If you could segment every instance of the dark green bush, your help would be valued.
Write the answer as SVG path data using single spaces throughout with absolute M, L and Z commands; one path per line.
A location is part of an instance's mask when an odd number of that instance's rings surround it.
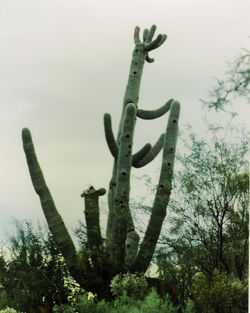
M 59 252 L 51 236 L 47 231 L 47 238 L 44 240 L 44 231 L 40 230 L 35 232 L 29 222 L 25 222 L 24 224 L 16 223 L 16 234 L 9 238 L 9 253 L 8 257 L 2 253 L 0 257 L 0 283 L 3 288 L 2 293 L 2 297 L 3 305 L 8 306 L 20 311 L 28 312 L 49 312 L 55 304 L 67 303 L 70 291 L 65 284 L 65 281 L 69 276 L 67 269 Z
M 235 279 L 229 277 L 226 273 L 215 270 L 213 274 L 212 278 L 209 279 L 205 274 L 201 273 L 197 273 L 194 278 L 193 291 L 194 298 L 196 306 L 199 312 L 206 313 L 246 313 L 248 310 L 248 285 L 247 281 L 242 282 L 242 281 Z

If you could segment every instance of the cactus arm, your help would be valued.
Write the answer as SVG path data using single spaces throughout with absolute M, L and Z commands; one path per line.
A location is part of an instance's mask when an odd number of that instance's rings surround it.
M 143 36 L 143 42 L 145 43 L 146 42 L 149 31 L 148 29 L 144 29 Z
M 118 149 L 114 136 L 112 129 L 111 115 L 107 113 L 105 113 L 104 116 L 104 123 L 105 137 L 110 151 L 113 157 L 116 159 L 118 155 Z
M 164 35 L 159 34 L 155 40 L 149 43 L 144 47 L 145 51 L 149 51 L 148 52 L 155 49 L 159 47 L 164 43 L 167 38 L 167 35 L 164 34 Z
M 22 132 L 23 147 L 26 157 L 30 175 L 34 188 L 40 199 L 43 211 L 47 221 L 50 230 L 56 243 L 62 254 L 69 268 L 73 270 L 74 265 L 76 260 L 76 249 L 64 223 L 62 218 L 58 212 L 53 199 L 47 186 L 41 169 L 35 153 L 35 149 L 34 148 L 30 131 L 25 127 Z
M 147 37 L 146 35 L 145 43 L 150 43 L 152 40 L 156 30 L 156 25 L 152 25 L 150 30 L 149 31 L 148 33 L 147 31 Z
M 117 159 L 114 159 L 113 170 L 111 179 L 109 184 L 108 199 L 108 206 L 109 210 L 108 213 L 108 217 L 106 231 L 106 245 L 107 251 L 111 252 L 109 248 L 112 241 L 112 230 L 114 223 L 114 198 L 116 187 L 116 179 L 117 163 Z
M 140 44 L 141 42 L 139 36 L 140 28 L 137 26 L 136 25 L 134 32 L 134 43 L 136 44 Z
M 135 168 L 139 168 L 144 166 L 151 162 L 154 158 L 158 155 L 162 148 L 164 143 L 165 134 L 162 134 L 159 138 L 155 144 L 143 158 L 136 163 L 133 164 L 133 165 Z
M 153 205 L 152 212 L 147 228 L 144 238 L 140 246 L 140 249 L 131 270 L 141 272 L 145 272 L 149 265 L 153 255 L 161 229 L 163 221 L 166 215 L 166 209 L 170 197 L 172 186 L 172 181 L 174 161 L 177 140 L 178 134 L 178 123 L 180 108 L 179 102 L 175 101 L 171 106 L 166 132 L 163 154 L 161 170 L 159 181 L 156 194 Z
M 149 152 L 151 148 L 151 144 L 148 143 L 146 144 L 136 153 L 132 156 L 132 165 L 136 164 L 138 162 L 142 159 L 143 159 L 145 155 Z
M 130 216 L 129 209 L 130 176 L 132 160 L 132 152 L 133 138 L 135 123 L 136 111 L 136 107 L 134 103 L 129 103 L 126 108 L 124 117 L 122 130 L 120 142 L 118 158 L 117 163 L 117 183 L 114 202 L 115 204 L 115 211 L 113 231 L 113 236 L 112 249 L 114 268 L 121 270 L 125 265 L 125 243 L 127 234 L 128 224 L 128 217 Z
M 100 226 L 99 221 L 99 196 L 101 196 L 105 194 L 106 190 L 102 188 L 98 190 L 95 190 L 92 186 L 88 189 L 83 191 L 83 192 L 80 197 L 84 197 L 85 201 L 85 217 L 87 229 L 87 233 L 88 247 L 91 249 L 98 248 L 102 247 L 103 242 L 101 234 Z
M 171 104 L 171 103 L 175 100 L 171 99 L 170 100 L 166 102 L 163 106 L 155 110 L 146 110 L 138 109 L 137 112 L 137 117 L 141 118 L 146 120 L 153 119 L 163 116 L 165 113 L 169 111 Z
M 167 37 L 167 35 L 165 34 L 163 34 L 161 40 L 155 44 L 153 48 L 148 51 L 155 49 L 159 47 L 166 41 Z
M 150 58 L 147 54 L 146 59 L 146 61 L 149 63 L 153 63 L 154 62 L 154 58 Z

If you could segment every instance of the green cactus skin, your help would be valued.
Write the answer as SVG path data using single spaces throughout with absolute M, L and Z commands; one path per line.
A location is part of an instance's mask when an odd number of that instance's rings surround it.
M 155 144 L 142 159 L 135 163 L 133 163 L 133 165 L 135 168 L 139 168 L 144 166 L 151 162 L 154 158 L 158 155 L 162 148 L 164 143 L 165 134 L 162 134 L 159 138 Z
M 104 195 L 107 191 L 103 188 L 96 190 L 92 186 L 88 189 L 83 191 L 82 195 L 80 196 L 85 198 L 85 217 L 87 229 L 88 248 L 92 249 L 97 248 L 102 248 L 103 244 L 100 227 L 99 220 L 99 206 L 98 201 L 100 196 Z
M 142 119 L 149 120 L 161 117 L 163 115 L 167 112 L 169 111 L 171 103 L 175 100 L 174 99 L 170 99 L 168 102 L 158 109 L 154 110 L 146 110 L 138 109 L 137 112 L 137 117 L 141 118 Z
M 64 223 L 62 218 L 58 212 L 53 199 L 47 186 L 37 158 L 35 152 L 30 131 L 25 127 L 22 132 L 23 146 L 26 156 L 28 166 L 31 178 L 35 191 L 39 195 L 43 211 L 48 223 L 49 228 L 53 236 L 55 241 L 63 256 L 69 268 L 74 272 L 74 267 L 76 260 L 76 249 Z
M 174 162 L 176 146 L 178 134 L 178 123 L 180 110 L 180 106 L 179 102 L 175 101 L 171 104 L 170 115 L 168 121 L 164 145 L 161 169 L 160 176 L 154 201 L 152 211 L 145 235 L 140 247 L 137 257 L 134 263 L 130 269 L 134 272 L 145 272 L 149 265 L 153 255 L 160 233 L 162 224 L 164 219 L 166 215 L 166 210 L 170 196 L 172 187 L 172 181 Z
M 155 60 L 150 58 L 148 53 L 162 45 L 168 36 L 160 34 L 153 40 L 157 26 L 153 25 L 150 30 L 145 29 L 143 33 L 143 41 L 140 40 L 140 28 L 136 27 L 134 33 L 134 39 L 135 47 L 133 51 L 128 80 L 124 97 L 121 117 L 116 140 L 112 129 L 111 114 L 105 113 L 104 117 L 104 126 L 106 141 L 113 158 L 113 169 L 108 194 L 108 200 L 109 212 L 107 224 L 105 245 L 101 234 L 99 216 L 99 196 L 106 194 L 104 189 L 95 190 L 93 186 L 84 191 L 81 196 L 85 198 L 85 215 L 87 231 L 88 247 L 91 251 L 91 261 L 87 261 L 87 267 L 83 270 L 79 270 L 79 264 L 76 254 L 76 250 L 62 219 L 57 210 L 49 190 L 44 179 L 41 169 L 36 157 L 30 132 L 27 128 L 23 129 L 22 135 L 24 148 L 31 178 L 35 190 L 39 196 L 49 228 L 74 278 L 83 286 L 96 275 L 96 281 L 102 281 L 101 286 L 107 286 L 104 284 L 119 272 L 138 272 L 145 273 L 151 261 L 166 213 L 166 209 L 171 192 L 174 161 L 178 132 L 178 123 L 180 107 L 180 103 L 172 99 L 156 110 L 144 110 L 138 109 L 139 93 L 142 74 L 145 61 L 151 64 Z M 150 218 L 144 238 L 139 248 L 139 235 L 136 233 L 129 205 L 130 189 L 130 176 L 132 167 L 138 168 L 146 165 L 156 157 L 163 147 L 163 152 L 160 176 Z M 170 110 L 166 133 L 160 136 L 153 147 L 148 142 L 136 153 L 132 154 L 134 131 L 137 117 L 147 120 L 160 117 Z M 91 287 L 95 293 L 96 282 Z M 96 292 L 100 292 L 104 289 L 100 287 Z M 102 255 L 104 260 L 99 261 Z
M 149 152 L 152 147 L 151 144 L 148 143 L 144 145 L 138 152 L 133 155 L 132 160 L 132 164 L 133 166 L 145 157 L 145 155 Z
M 136 107 L 134 103 L 129 103 L 126 108 L 124 117 L 122 130 L 120 140 L 118 157 L 117 164 L 117 173 L 116 182 L 117 182 L 115 195 L 114 200 L 114 210 L 115 214 L 114 219 L 114 225 L 112 230 L 112 234 L 113 238 L 111 245 L 112 253 L 112 262 L 114 267 L 118 270 L 124 268 L 125 264 L 125 243 L 127 235 L 128 217 L 130 216 L 129 203 L 130 181 L 130 175 L 132 164 L 132 154 L 133 138 L 135 123 L 136 111 Z
M 134 231 L 131 231 L 127 233 L 126 244 L 126 261 L 125 259 L 126 268 L 129 270 L 131 266 L 134 262 L 137 254 L 139 243 L 140 238 L 138 234 Z
M 118 149 L 114 135 L 112 129 L 111 115 L 109 113 L 105 113 L 104 116 L 104 126 L 106 141 L 108 145 L 110 151 L 113 157 L 116 159 L 118 155 Z
M 113 134 L 112 127 L 111 116 L 109 113 L 105 113 L 104 116 L 104 126 L 106 141 L 108 145 L 110 151 L 112 155 L 116 160 L 118 156 L 118 148 Z M 138 162 L 148 153 L 151 148 L 151 144 L 147 143 L 136 153 L 133 155 L 132 160 L 132 164 L 136 164 Z

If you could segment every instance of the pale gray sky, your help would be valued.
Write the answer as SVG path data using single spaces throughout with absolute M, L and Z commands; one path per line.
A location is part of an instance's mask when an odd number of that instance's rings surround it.
M 81 191 L 91 184 L 97 188 L 102 187 L 107 188 L 112 168 L 112 158 L 105 143 L 102 120 L 105 112 L 112 113 L 115 132 L 119 121 L 124 90 L 126 86 L 133 47 L 133 28 L 138 25 L 142 28 L 157 24 L 157 33 L 166 33 L 168 38 L 165 44 L 150 55 L 155 58 L 155 63 L 145 65 L 142 82 L 139 107 L 150 109 L 157 108 L 173 97 L 181 102 L 181 124 L 190 123 L 197 131 L 201 131 L 203 127 L 200 98 L 206 98 L 209 90 L 215 85 L 214 77 L 223 78 L 227 68 L 225 62 L 233 59 L 242 47 L 249 48 L 249 22 L 250 1 L 246 0 L 113 0 L 0 0 L 0 140 L 1 144 L 0 165 L 0 233 L 10 228 L 10 217 L 39 219 L 44 220 L 39 200 L 32 187 L 22 147 L 21 134 L 22 127 L 29 127 L 32 133 L 38 158 L 58 209 L 69 227 L 76 224 L 78 219 L 83 216 L 83 200 L 80 196 Z M 134 146 L 136 150 L 147 142 L 154 142 L 165 129 L 167 116 L 155 121 L 146 121 L 138 120 Z M 160 156 L 152 164 L 142 169 L 132 171 L 134 175 L 153 174 L 160 165 Z M 247 123 L 247 106 L 238 104 L 239 123 Z M 222 119 L 224 115 L 214 114 L 215 119 Z M 136 198 L 136 185 L 132 194 Z

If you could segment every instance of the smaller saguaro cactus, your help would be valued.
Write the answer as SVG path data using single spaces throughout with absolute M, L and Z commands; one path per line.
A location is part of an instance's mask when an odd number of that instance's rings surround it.
M 166 209 L 171 192 L 174 161 L 178 132 L 178 123 L 180 108 L 180 103 L 171 98 L 164 105 L 155 110 L 144 110 L 138 108 L 140 84 L 145 61 L 152 64 L 155 60 L 149 57 L 149 52 L 161 46 L 165 42 L 167 35 L 160 35 L 153 39 L 157 27 L 153 25 L 150 30 L 145 29 L 141 40 L 139 35 L 140 27 L 135 27 L 134 38 L 135 46 L 133 52 L 128 81 L 124 97 L 122 111 L 117 137 L 113 135 L 111 114 L 104 113 L 104 128 L 106 141 L 114 161 L 112 175 L 109 186 L 108 195 L 109 210 L 105 241 L 102 236 L 99 223 L 99 197 L 106 193 L 104 188 L 96 189 L 92 186 L 81 194 L 85 201 L 85 215 L 87 231 L 87 245 L 89 250 L 93 252 L 90 261 L 87 257 L 88 268 L 92 271 L 83 273 L 79 268 L 76 249 L 60 215 L 57 210 L 44 178 L 35 154 L 30 132 L 26 127 L 22 133 L 24 149 L 33 185 L 40 198 L 42 207 L 51 232 L 74 278 L 85 288 L 84 284 L 88 279 L 88 275 L 96 275 L 97 281 L 103 280 L 104 284 L 111 280 L 115 274 L 128 272 L 133 273 L 137 272 L 145 273 L 152 258 L 166 213 Z M 139 246 L 139 236 L 136 232 L 129 203 L 130 193 L 130 176 L 132 168 L 140 168 L 151 162 L 163 148 L 162 162 L 159 180 L 150 218 L 145 235 Z M 169 111 L 169 117 L 166 132 L 162 134 L 154 145 L 147 143 L 137 152 L 133 154 L 133 140 L 136 122 L 137 118 L 145 120 L 149 120 L 161 117 Z M 98 287 L 93 292 L 99 292 Z M 83 281 L 80 276 L 85 276 Z

